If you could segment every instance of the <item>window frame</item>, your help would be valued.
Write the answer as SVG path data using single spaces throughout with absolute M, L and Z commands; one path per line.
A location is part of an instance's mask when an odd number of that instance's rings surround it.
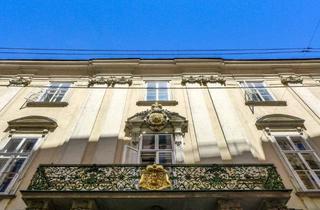
M 302 154 L 309 154 L 313 156 L 318 163 L 320 163 L 320 158 L 319 157 L 308 140 L 308 138 L 302 135 L 297 132 L 273 132 L 271 133 L 272 141 L 275 143 L 276 147 L 281 154 L 281 156 L 287 167 L 291 173 L 293 175 L 299 186 L 303 191 L 320 191 L 320 177 L 314 172 L 316 171 L 320 172 L 320 164 L 319 165 L 319 169 L 312 169 L 309 164 L 305 159 Z M 299 159 L 302 163 L 305 168 L 306 166 L 306 169 L 297 170 L 293 168 L 292 164 L 291 164 L 286 155 L 287 154 L 297 154 Z M 308 178 L 310 182 L 316 188 L 314 189 L 308 189 L 298 174 L 297 171 L 307 172 L 311 175 L 312 179 Z M 305 144 L 309 149 L 304 150 L 300 150 L 292 141 L 292 137 L 296 137 L 298 136 L 303 140 Z M 279 144 L 276 138 L 277 137 L 284 137 L 288 140 L 290 147 L 291 145 L 292 150 L 283 150 Z M 314 185 L 315 183 L 316 187 Z
M 60 103 L 65 101 L 67 95 L 69 94 L 71 86 L 72 86 L 73 82 L 67 81 L 51 81 L 48 86 L 44 90 L 43 88 L 43 93 L 39 95 L 39 96 L 36 101 L 42 103 Z M 50 90 L 51 89 L 56 89 L 52 96 L 48 101 L 46 100 L 44 100 L 46 95 L 47 95 Z M 60 94 L 60 93 L 63 89 L 67 89 L 66 90 L 62 97 L 60 101 L 56 101 Z M 63 85 L 64 84 L 68 84 L 70 85 L 66 88 L 62 87 Z M 52 85 L 54 84 L 59 84 L 59 86 L 57 87 L 53 87 Z
M 160 163 L 159 162 L 159 153 L 171 153 L 171 163 L 168 164 L 174 164 L 175 162 L 175 156 L 174 139 L 174 135 L 171 133 L 147 133 L 145 134 L 141 134 L 139 138 L 140 138 L 138 149 L 138 162 L 139 164 L 143 164 L 141 160 L 141 156 L 142 152 L 154 152 L 156 153 L 155 160 L 154 164 L 162 164 Z M 162 135 L 170 135 L 171 141 L 171 149 L 160 149 L 159 146 L 159 136 Z M 143 149 L 143 136 L 155 136 L 155 144 L 154 149 Z
M 34 153 L 39 147 L 44 139 L 44 136 L 40 134 L 14 134 L 11 136 L 9 136 L 2 140 L 3 141 L 4 141 L 1 148 L 0 149 L 0 159 L 8 159 L 1 169 L 0 170 L 0 186 L 4 182 L 7 177 L 6 178 L 6 174 L 10 173 L 8 169 L 10 170 L 10 166 L 14 166 L 15 162 L 13 161 L 20 159 L 24 159 L 24 161 L 16 172 L 12 172 L 14 175 L 10 182 L 6 187 L 5 191 L 0 192 L 0 195 L 7 195 L 15 189 L 14 185 L 16 184 L 19 178 L 24 172 L 28 167 L 27 167 L 30 163 L 33 155 Z M 26 141 L 28 139 L 37 139 L 35 144 L 33 146 L 32 150 L 29 152 L 24 153 L 18 152 L 22 147 Z M 8 152 L 4 149 L 9 145 L 11 140 L 16 138 L 20 138 L 22 139 L 20 143 L 16 146 L 15 151 L 16 152 Z
M 276 98 L 268 88 L 265 82 L 266 81 L 258 80 L 240 80 L 242 81 L 238 81 L 238 83 L 244 90 L 244 92 L 248 91 L 252 93 L 253 94 L 257 94 L 260 100 L 256 100 L 252 99 L 252 101 L 259 102 L 264 102 L 277 101 Z M 259 89 L 265 89 L 265 90 L 269 95 L 272 99 L 273 100 L 265 100 L 263 96 L 260 92 Z M 256 87 L 249 87 L 248 83 L 261 83 L 263 87 L 262 88 Z M 243 84 L 245 85 L 242 85 Z
M 145 84 L 146 92 L 144 98 L 145 101 L 169 101 L 171 100 L 170 87 L 170 81 L 168 80 L 145 80 Z M 154 100 L 148 100 L 148 83 L 151 83 L 152 82 L 156 83 L 156 87 L 154 88 L 156 92 L 155 95 L 156 95 L 156 99 Z M 160 95 L 159 92 L 160 88 L 159 90 L 159 83 L 162 82 L 166 82 L 166 88 L 163 88 L 167 90 L 166 92 L 167 96 L 167 99 L 163 100 L 160 100 L 159 95 Z

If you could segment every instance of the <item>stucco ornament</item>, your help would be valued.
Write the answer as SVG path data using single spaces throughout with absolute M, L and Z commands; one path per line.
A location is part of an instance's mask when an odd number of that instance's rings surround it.
M 88 82 L 88 87 L 90 87 L 96 84 L 102 85 L 106 84 L 106 85 L 110 86 L 112 82 L 111 80 L 102 76 L 97 76 L 93 78 L 90 78 Z
M 162 105 L 157 103 L 152 105 L 151 110 L 148 114 L 145 119 L 146 124 L 148 125 L 151 130 L 155 131 L 159 131 L 166 127 L 169 121 L 169 118 L 167 114 L 163 111 L 162 106 Z
M 302 75 L 298 75 L 294 74 L 292 75 L 281 75 L 281 83 L 285 85 L 292 84 L 298 84 L 298 83 L 302 84 L 303 80 L 304 79 L 300 76 Z
M 31 82 L 31 77 L 27 77 L 17 76 L 9 80 L 9 85 L 22 86 L 28 86 Z
M 169 179 L 169 177 L 168 172 L 164 169 L 162 165 L 152 164 L 154 165 L 149 165 L 145 168 L 147 169 L 142 170 L 141 177 L 139 183 L 139 188 L 150 190 L 162 190 L 168 188 L 170 188 L 172 185 Z

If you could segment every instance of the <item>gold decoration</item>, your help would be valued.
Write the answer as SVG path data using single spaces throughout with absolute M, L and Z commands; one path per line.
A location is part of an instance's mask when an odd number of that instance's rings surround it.
M 146 124 L 148 125 L 151 130 L 155 131 L 159 131 L 163 129 L 167 126 L 169 119 L 165 112 L 163 111 L 162 106 L 163 105 L 159 104 L 156 102 L 157 103 L 153 104 L 151 110 L 145 119 Z
M 144 189 L 151 190 L 162 190 L 168 188 L 172 186 L 170 181 L 169 179 L 168 172 L 164 169 L 162 165 L 152 164 L 154 165 L 148 165 L 145 170 L 142 171 L 141 176 L 139 183 L 139 187 Z

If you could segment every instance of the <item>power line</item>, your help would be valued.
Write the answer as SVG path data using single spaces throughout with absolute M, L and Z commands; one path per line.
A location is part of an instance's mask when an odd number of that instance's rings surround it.
M 314 29 L 312 33 L 311 37 L 309 41 L 306 49 L 308 50 L 313 48 L 310 47 L 317 31 L 320 24 L 320 17 L 319 20 L 318 20 Z
M 98 52 L 220 52 L 241 51 L 272 51 L 293 50 L 302 50 L 306 48 L 232 48 L 228 49 L 224 48 L 218 49 L 170 49 L 166 50 L 160 49 L 151 49 L 147 50 L 135 49 L 100 49 L 70 48 L 36 48 L 14 47 L 7 47 L 1 46 L 0 50 L 11 50 L 32 51 L 77 51 Z M 309 48 L 315 50 L 319 50 L 320 48 Z
M 4 51 L 0 51 L 0 54 L 8 54 L 29 55 L 73 55 L 80 56 L 78 55 L 97 56 L 166 56 L 170 55 L 175 56 L 209 56 L 230 55 L 248 55 L 269 54 L 281 54 L 302 53 L 319 53 L 320 51 L 320 50 L 310 50 L 306 51 L 306 49 L 302 49 L 304 50 L 281 51 L 276 51 L 254 52 L 233 52 L 211 53 L 71 53 L 49 52 L 28 52 L 8 51 L 2 52 Z

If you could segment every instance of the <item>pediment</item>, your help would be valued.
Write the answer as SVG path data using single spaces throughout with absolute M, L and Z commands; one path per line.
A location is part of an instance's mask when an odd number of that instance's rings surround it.
M 157 104 L 152 105 L 151 109 L 146 110 L 135 114 L 127 119 L 125 127 L 125 136 L 132 136 L 133 133 L 152 132 L 158 132 L 163 131 L 174 132 L 178 129 L 183 133 L 187 132 L 188 122 L 185 117 L 182 116 L 175 112 L 172 112 L 166 109 L 163 109 L 161 105 L 156 103 Z
M 26 130 L 41 130 L 46 129 L 50 131 L 54 130 L 58 125 L 57 125 L 56 121 L 48 117 L 42 116 L 28 116 L 24 117 L 12 120 L 8 122 L 8 129 L 12 129 L 21 130 L 21 129 Z
M 282 114 L 270 114 L 272 115 L 267 115 L 260 118 L 256 121 L 256 125 L 258 129 L 262 129 L 268 127 L 273 128 L 271 127 L 287 128 L 291 128 L 304 127 L 304 121 L 306 121 L 302 119 L 294 116 Z

